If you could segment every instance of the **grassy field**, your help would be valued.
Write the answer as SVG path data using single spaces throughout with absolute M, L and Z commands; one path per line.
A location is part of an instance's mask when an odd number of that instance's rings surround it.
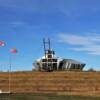
M 49 72 L 31 72 L 33 71 L 27 72 L 27 71 L 25 72 L 14 72 L 10 73 L 10 90 L 14 93 L 47 93 L 67 95 L 73 95 L 90 96 L 100 96 L 100 72 L 81 72 L 67 71 Z M 4 92 L 9 90 L 9 73 L 5 72 L 6 73 L 2 72 L 1 74 L 0 72 L 0 90 L 2 90 Z M 28 96 L 28 97 L 32 97 L 32 100 L 36 96 L 30 96 L 32 95 Z M 27 97 L 18 95 L 19 98 L 23 97 L 27 98 Z M 13 95 L 9 98 L 14 98 Z M 13 99 L 16 100 L 21 100 L 19 99 Z M 44 98 L 48 98 L 50 97 L 46 97 Z M 50 98 L 53 99 L 54 97 Z M 60 98 L 59 96 L 58 99 Z M 100 100 L 100 98 L 98 99 Z
M 0 95 L 0 100 L 100 100 L 100 97 L 89 97 L 75 96 L 62 96 L 56 95 L 52 94 L 54 95 L 50 94 L 13 94 L 7 95 L 8 94 L 4 95 Z

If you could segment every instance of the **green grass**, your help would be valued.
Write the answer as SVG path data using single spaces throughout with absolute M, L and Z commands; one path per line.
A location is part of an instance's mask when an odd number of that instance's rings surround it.
M 56 95 L 52 94 L 54 95 L 48 94 L 13 94 L 7 95 L 9 94 L 2 94 L 4 95 L 0 95 L 0 100 L 100 100 L 100 97 L 89 97 L 75 96 L 60 96 Z

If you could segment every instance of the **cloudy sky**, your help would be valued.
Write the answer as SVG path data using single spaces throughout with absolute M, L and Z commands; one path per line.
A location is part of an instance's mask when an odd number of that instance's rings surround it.
M 57 56 L 64 58 L 74 59 L 78 60 L 87 64 L 85 68 L 86 69 L 93 68 L 97 70 L 100 70 L 100 1 L 98 0 L 0 0 L 0 40 L 1 40 L 5 41 L 6 45 L 4 47 L 0 47 L 0 70 L 5 70 L 5 71 L 9 70 L 9 56 L 11 55 L 9 51 L 12 48 L 16 48 L 18 49 L 18 53 L 12 55 L 12 70 L 31 70 L 32 68 L 32 64 L 35 60 L 36 59 L 42 56 L 43 52 L 43 46 L 42 39 L 45 38 L 50 38 L 51 40 L 52 47 L 56 52 Z

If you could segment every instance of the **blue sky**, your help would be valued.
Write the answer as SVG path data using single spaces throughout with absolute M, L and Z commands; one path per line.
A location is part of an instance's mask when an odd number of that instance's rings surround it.
M 1 40 L 5 41 L 6 45 L 4 47 L 0 47 L 0 70 L 4 70 L 5 71 L 9 70 L 9 57 L 10 55 L 9 50 L 12 48 L 16 48 L 18 49 L 18 53 L 12 55 L 12 70 L 31 70 L 32 68 L 32 64 L 35 60 L 36 59 L 42 56 L 43 52 L 43 46 L 42 41 L 43 37 L 47 37 L 51 38 L 52 47 L 56 52 L 57 55 L 63 58 L 70 58 L 78 60 L 87 64 L 88 65 L 84 68 L 86 69 L 93 68 L 97 70 L 100 70 L 100 1 L 98 0 L 0 0 L 0 40 Z

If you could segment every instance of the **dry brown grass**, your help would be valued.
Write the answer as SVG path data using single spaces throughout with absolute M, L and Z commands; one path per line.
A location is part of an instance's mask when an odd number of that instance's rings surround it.
M 100 96 L 100 72 L 69 72 L 63 71 L 65 72 L 60 71 L 62 72 L 15 72 L 11 73 L 11 91 L 18 93 L 55 93 L 61 95 L 59 94 L 68 95 L 87 95 L 96 96 Z M 0 73 L 0 89 L 7 91 L 9 89 L 8 85 L 9 73 Z

